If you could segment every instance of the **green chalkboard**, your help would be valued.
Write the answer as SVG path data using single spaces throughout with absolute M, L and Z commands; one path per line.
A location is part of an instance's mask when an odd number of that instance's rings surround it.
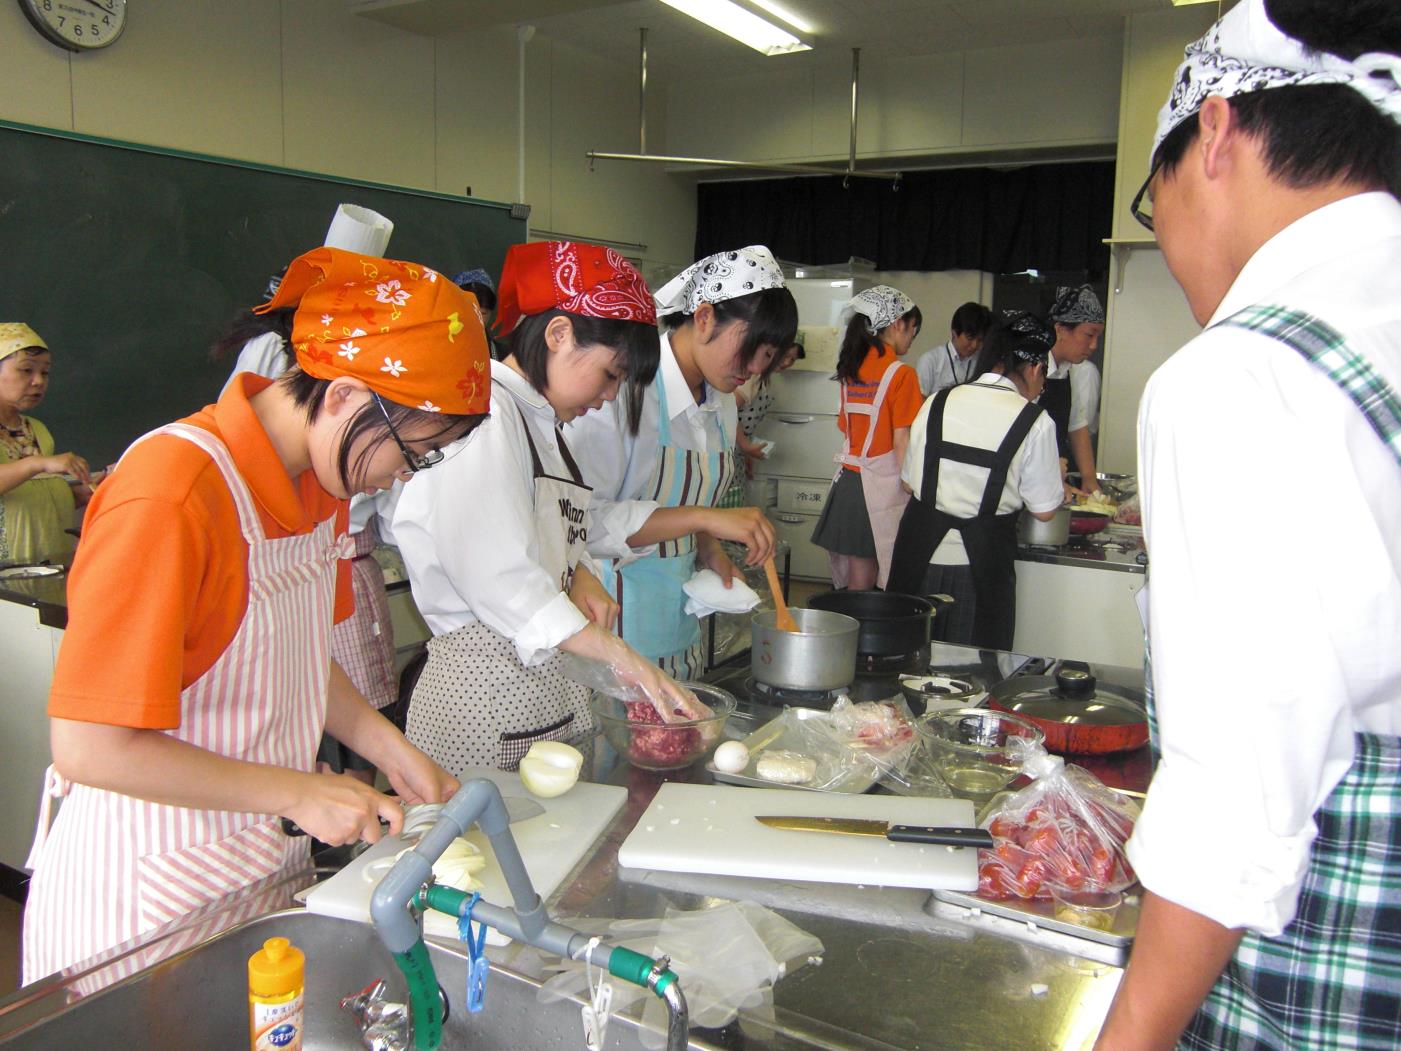
M 27 321 L 54 349 L 51 391 L 35 414 L 50 428 L 60 449 L 75 451 L 95 464 L 111 463 L 136 436 L 216 400 L 232 362 L 210 363 L 207 351 L 237 312 L 261 301 L 268 278 L 298 254 L 320 244 L 337 203 L 350 202 L 379 211 L 396 224 L 387 254 L 448 272 L 479 265 L 498 275 L 507 246 L 526 240 L 526 221 L 512 217 L 509 205 L 322 176 L 0 122 L 0 320 Z

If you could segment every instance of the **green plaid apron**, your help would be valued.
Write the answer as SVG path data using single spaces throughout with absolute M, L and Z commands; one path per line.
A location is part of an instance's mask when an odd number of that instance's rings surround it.
M 1314 816 L 1318 828 L 1294 919 L 1277 938 L 1249 932 L 1178 1044 L 1187 1049 L 1394 1049 L 1401 1045 L 1401 738 L 1357 733 L 1353 765 Z M 1352 399 L 1401 465 L 1401 400 L 1364 357 L 1357 355 L 1338 332 L 1314 316 L 1278 307 L 1255 305 L 1218 323 L 1266 334 L 1303 355 Z M 1147 676 L 1149 718 L 1155 759 L 1158 747 L 1149 662 Z

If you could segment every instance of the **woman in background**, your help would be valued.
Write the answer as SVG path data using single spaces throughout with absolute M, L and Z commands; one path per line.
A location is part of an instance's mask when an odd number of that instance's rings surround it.
M 4 323 L 0 325 L 0 563 L 32 563 L 63 560 L 73 552 L 74 539 L 66 530 L 73 526 L 75 509 L 91 495 L 89 483 L 94 482 L 85 459 L 72 452 L 56 453 L 53 436 L 39 420 L 25 414 L 41 405 L 49 384 L 52 353 L 34 330 L 24 323 Z
M 746 477 L 753 477 L 754 461 L 766 458 L 764 446 L 755 441 L 755 434 L 775 402 L 771 386 L 772 376 L 785 371 L 806 355 L 802 343 L 796 341 L 789 345 L 773 366 L 770 373 L 751 377 L 735 391 L 737 415 L 736 443 Z
M 589 552 L 609 559 L 604 581 L 620 608 L 620 634 L 633 647 L 678 679 L 695 679 L 704 669 L 698 618 L 684 611 L 687 597 L 681 587 L 699 567 L 712 569 L 728 587 L 739 572 L 720 546 L 725 539 L 748 547 L 747 565 L 757 565 L 773 554 L 774 528 L 757 508 L 717 508 L 733 473 L 737 413 L 733 391 L 749 377 L 768 372 L 778 351 L 794 342 L 798 308 L 769 249 L 755 246 L 710 256 L 689 267 L 656 293 L 655 300 L 663 331 L 657 377 L 647 386 L 630 384 L 626 419 L 619 399 L 571 423 L 566 430 L 587 483 L 593 487 Z
M 492 415 L 440 469 L 403 487 L 392 527 L 411 579 L 416 604 L 434 634 L 408 710 L 407 738 L 459 777 L 474 765 L 514 769 L 535 741 L 556 740 L 581 744 L 595 731 L 587 687 L 565 677 L 559 655 L 567 651 L 602 663 L 650 696 L 663 719 L 700 716 L 702 707 L 666 675 L 611 632 L 618 609 L 604 589 L 588 552 L 590 492 L 562 432 L 563 424 L 613 401 L 625 377 L 644 388 L 657 369 L 658 341 L 652 297 L 638 272 L 614 250 L 571 242 L 540 242 L 510 247 L 503 267 L 500 320 L 506 357 L 492 363 Z
M 879 285 L 856 294 L 846 305 L 850 315 L 839 355 L 836 376 L 841 385 L 838 425 L 845 436 L 837 473 L 811 540 L 828 551 L 834 588 L 860 590 L 886 586 L 896 534 L 909 493 L 901 486 L 900 473 L 911 426 L 922 402 L 917 372 L 900 360 L 908 352 L 922 325 L 921 311 L 908 296 L 889 285 Z
M 941 641 L 1010 650 L 1015 624 L 1016 518 L 1023 507 L 1041 521 L 1052 518 L 1063 501 L 1052 420 L 1033 402 L 1043 387 L 1048 352 L 1055 338 L 1040 320 L 1026 312 L 1011 312 L 988 333 L 972 382 L 943 389 L 926 401 L 914 421 L 902 476 L 915 498 L 904 512 L 896 542 L 890 588 L 909 594 L 950 594 L 956 601 L 935 620 L 935 637 Z

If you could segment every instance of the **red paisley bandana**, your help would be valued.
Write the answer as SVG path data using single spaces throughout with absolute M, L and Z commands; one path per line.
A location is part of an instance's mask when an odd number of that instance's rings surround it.
M 656 312 L 651 294 L 638 271 L 615 250 L 585 243 L 552 241 L 512 246 L 506 254 L 498 297 L 497 330 L 504 335 L 510 333 L 521 317 L 556 309 L 587 317 L 612 318 L 656 325 Z
M 274 298 L 253 310 L 257 313 L 294 305 L 292 341 L 299 367 L 319 379 L 354 376 L 386 399 L 425 411 L 465 415 L 487 413 L 489 406 L 490 358 L 482 314 L 475 297 L 427 267 L 322 246 L 293 260 Z

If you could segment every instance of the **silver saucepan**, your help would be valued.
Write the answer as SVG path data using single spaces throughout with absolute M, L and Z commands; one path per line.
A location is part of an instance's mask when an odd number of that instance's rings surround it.
M 823 610 L 789 607 L 800 629 L 797 633 L 780 630 L 775 625 L 775 610 L 763 610 L 754 615 L 751 622 L 751 670 L 755 679 L 764 685 L 781 689 L 817 691 L 835 690 L 850 685 L 855 675 L 859 622 L 851 617 Z
M 1051 520 L 1042 521 L 1023 508 L 1017 523 L 1017 538 L 1020 543 L 1047 546 L 1059 546 L 1068 543 L 1072 513 L 1070 507 L 1062 505 Z

